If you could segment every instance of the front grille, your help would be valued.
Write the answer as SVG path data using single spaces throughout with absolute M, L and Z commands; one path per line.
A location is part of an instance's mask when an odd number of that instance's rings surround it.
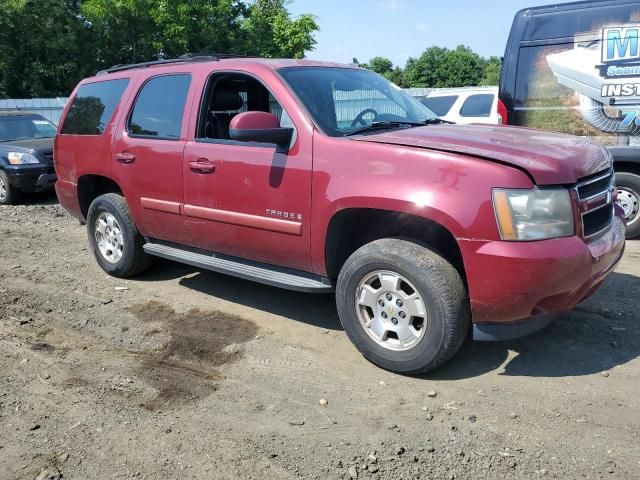
M 579 199 L 582 215 L 583 236 L 587 238 L 602 232 L 610 226 L 614 217 L 614 208 L 612 200 L 612 196 L 614 185 L 614 171 L 611 169 L 581 179 L 575 188 Z
M 578 187 L 578 194 L 580 199 L 584 199 L 592 197 L 606 191 L 612 183 L 613 172 L 604 177 L 599 177 L 594 180 L 590 183 L 584 184 Z
M 583 224 L 585 237 L 591 236 L 607 228 L 612 223 L 614 212 L 613 204 L 608 204 L 603 207 L 585 214 L 583 216 Z

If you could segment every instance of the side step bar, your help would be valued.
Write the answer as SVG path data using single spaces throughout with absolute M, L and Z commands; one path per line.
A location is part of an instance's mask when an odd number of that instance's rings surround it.
M 319 293 L 332 292 L 333 288 L 328 279 L 307 273 L 229 256 L 178 246 L 169 245 L 162 243 L 155 243 L 151 240 L 147 240 L 147 242 L 143 247 L 146 253 L 156 256 L 201 268 L 269 285 L 302 292 Z

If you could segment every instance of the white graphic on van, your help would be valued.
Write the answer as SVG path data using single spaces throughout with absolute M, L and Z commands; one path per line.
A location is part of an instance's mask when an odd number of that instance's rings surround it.
M 608 63 L 622 61 L 640 60 L 640 47 L 639 40 L 640 26 L 634 25 L 635 26 L 617 27 L 612 27 L 603 29 L 602 47 L 602 63 Z
M 640 97 L 640 83 L 628 83 L 626 84 L 603 84 L 601 93 L 603 97 Z
M 625 118 L 622 123 L 622 126 L 629 128 L 633 125 L 640 125 L 640 112 L 639 112 L 635 110 L 631 110 L 629 111 L 624 111 L 622 112 L 625 117 Z
M 598 67 L 602 76 L 606 78 L 625 77 L 631 77 L 640 76 L 640 26 L 629 26 L 625 27 L 612 27 L 603 29 L 602 40 L 602 65 Z M 632 94 L 621 94 L 626 96 Z
M 628 25 L 624 26 L 609 26 L 602 29 L 600 34 L 578 34 L 573 49 L 547 55 L 547 62 L 560 84 L 573 90 L 578 97 L 580 114 L 589 125 L 607 134 L 627 135 L 630 146 L 640 142 L 640 122 L 635 121 L 638 115 L 631 115 L 636 109 L 640 110 L 640 70 L 640 25 Z

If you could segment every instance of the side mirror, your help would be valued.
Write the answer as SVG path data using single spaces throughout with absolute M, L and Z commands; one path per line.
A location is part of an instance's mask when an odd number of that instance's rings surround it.
M 289 148 L 294 132 L 294 128 L 282 128 L 277 117 L 270 113 L 259 111 L 250 111 L 241 113 L 233 117 L 230 124 L 229 133 L 232 140 L 248 142 L 273 143 L 280 147 Z

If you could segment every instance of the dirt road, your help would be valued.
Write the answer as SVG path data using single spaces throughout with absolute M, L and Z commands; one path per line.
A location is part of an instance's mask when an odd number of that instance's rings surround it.
M 38 197 L 27 205 L 0 208 L 0 479 L 71 479 L 136 478 L 147 479 L 327 479 L 640 478 L 640 242 L 629 242 L 623 263 L 595 297 L 542 332 L 526 339 L 502 344 L 466 344 L 456 359 L 435 373 L 418 379 L 393 375 L 368 363 L 355 351 L 341 329 L 332 297 L 292 293 L 162 261 L 152 271 L 130 282 L 110 278 L 100 270 L 88 250 L 85 230 L 48 197 Z

